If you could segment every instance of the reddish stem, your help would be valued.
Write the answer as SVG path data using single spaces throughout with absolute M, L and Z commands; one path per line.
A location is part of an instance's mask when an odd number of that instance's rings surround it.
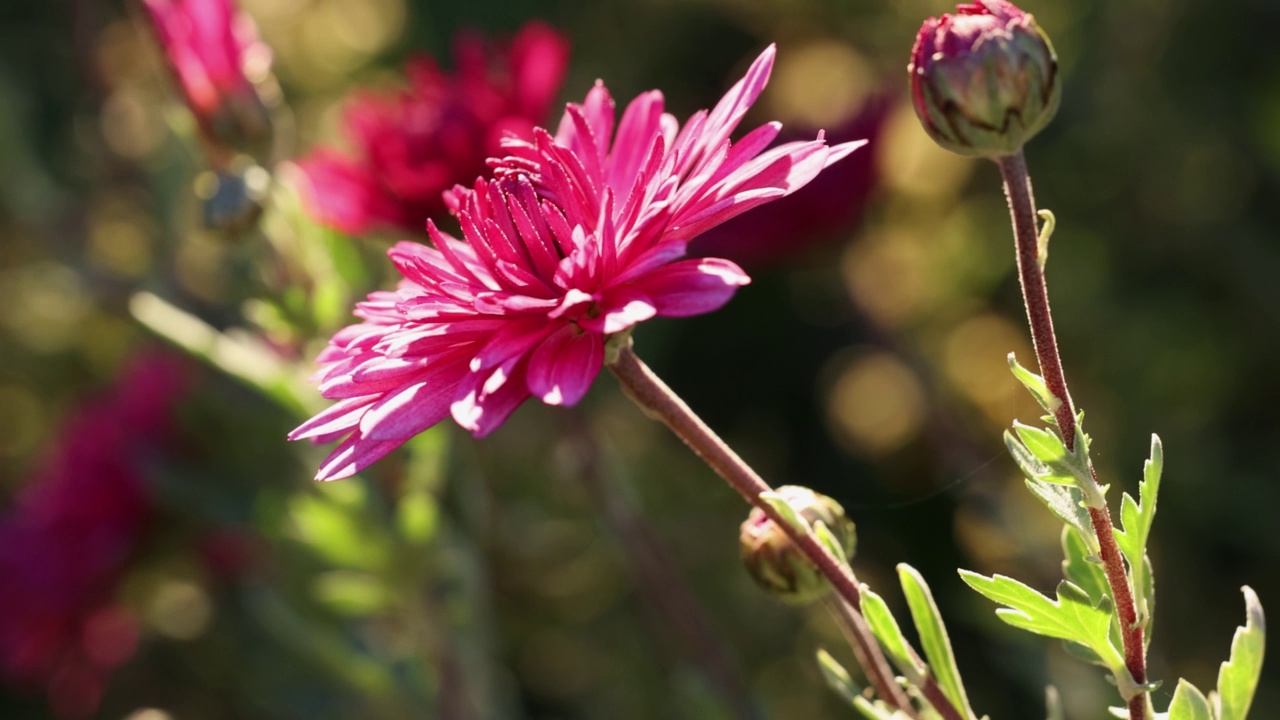
M 1075 413 L 1060 360 L 1043 270 L 1040 263 L 1037 218 L 1031 183 L 1023 153 L 998 159 L 1010 208 L 1017 250 L 1017 262 L 1022 291 L 1039 366 L 1047 387 L 1062 402 L 1054 413 L 1066 447 L 1070 450 L 1074 448 L 1076 432 Z M 1115 540 L 1111 518 L 1107 507 L 1089 507 L 1089 513 L 1100 547 L 1100 554 L 1119 617 L 1126 666 L 1133 680 L 1141 685 L 1146 683 L 1144 629 L 1138 622 L 1136 607 L 1121 553 Z M 1128 700 L 1130 720 L 1145 720 L 1147 704 L 1145 691 Z M 1096 473 L 1090 464 L 1090 472 L 1096 485 Z
M 831 554 L 811 532 L 807 533 L 793 527 L 761 494 L 773 491 L 771 487 L 719 437 L 646 365 L 635 354 L 628 341 L 609 366 L 630 397 L 642 408 L 668 426 L 679 438 L 748 501 L 784 530 L 795 544 L 831 583 L 836 592 L 848 603 L 851 611 L 847 618 L 851 625 L 855 651 L 869 680 L 881 699 L 914 718 L 918 717 L 908 697 L 895 681 L 893 672 L 861 613 L 861 592 L 857 581 L 850 569 Z

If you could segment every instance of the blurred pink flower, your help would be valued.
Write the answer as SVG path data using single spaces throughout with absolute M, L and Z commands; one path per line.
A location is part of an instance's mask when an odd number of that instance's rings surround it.
M 527 138 L 534 125 L 544 121 L 562 84 L 569 54 L 568 41 L 548 24 L 535 21 L 526 24 L 505 48 L 494 50 L 481 37 L 471 34 L 462 35 L 455 44 L 455 69 L 451 75 L 440 70 L 431 58 L 421 57 L 407 64 L 410 88 L 387 97 L 361 92 L 345 108 L 345 131 L 355 146 L 355 157 L 347 157 L 332 149 L 322 147 L 299 163 L 310 181 L 305 186 L 309 209 L 320 221 L 353 235 L 375 229 L 396 228 L 422 235 L 428 218 L 446 210 L 440 194 L 457 183 L 468 183 L 486 171 L 485 158 L 499 153 L 501 139 L 509 133 Z
M 251 152 L 259 151 L 268 144 L 271 132 L 270 119 L 251 78 L 266 76 L 271 60 L 271 50 L 260 41 L 254 20 L 237 8 L 231 0 L 144 0 L 165 55 L 202 130 L 212 142 Z
M 569 105 L 555 138 L 538 128 L 532 140 L 509 139 L 503 144 L 512 155 L 494 162 L 497 178 L 449 192 L 449 204 L 459 217 L 466 243 L 428 226 L 434 247 L 404 242 L 389 252 L 403 278 L 397 291 L 375 293 L 356 310 L 364 322 L 340 331 L 321 355 L 320 392 L 337 403 L 293 431 L 290 439 L 342 440 L 316 476 L 324 481 L 352 475 L 449 415 L 479 438 L 493 431 L 531 394 L 552 405 L 572 405 L 582 398 L 603 365 L 605 339 L 653 316 L 686 317 L 721 308 L 749 278 L 732 262 L 714 258 L 682 260 L 688 240 L 743 211 L 795 191 L 863 143 L 828 147 L 822 139 L 784 144 L 763 152 L 780 130 L 776 122 L 760 127 L 731 146 L 729 137 L 766 84 L 775 56 L 771 45 L 711 112 L 696 112 L 683 127 L 664 110 L 660 91 L 644 93 L 627 106 L 614 138 L 614 105 L 604 85 L 597 83 L 582 105 Z
M 80 405 L 67 420 L 46 461 L 0 521 L 0 573 L 4 589 L 0 594 L 0 676 L 14 683 L 44 687 L 55 715 L 65 718 L 87 717 L 96 710 L 110 671 L 133 655 L 138 639 L 137 623 L 127 610 L 114 604 L 114 590 L 149 521 L 151 510 L 142 475 L 146 456 L 156 451 L 170 431 L 173 406 L 186 385 L 186 369 L 169 356 L 150 354 L 135 358 L 107 394 Z
M 794 259 L 827 241 L 846 239 L 845 234 L 860 220 L 878 182 L 874 154 L 859 153 L 824 172 L 805 187 L 783 199 L 751 210 L 703 234 L 690 244 L 690 255 L 723 257 L 741 264 L 749 269 L 760 268 Z M 843 142 L 861 138 L 872 142 L 880 132 L 890 104 L 885 96 L 872 100 L 861 110 L 827 133 L 828 142 Z M 789 129 L 780 134 L 780 140 L 791 141 L 807 135 L 812 135 L 812 131 Z

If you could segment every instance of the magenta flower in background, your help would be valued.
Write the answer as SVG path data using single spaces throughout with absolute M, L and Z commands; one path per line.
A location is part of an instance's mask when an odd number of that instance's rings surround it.
M 266 77 L 271 61 L 271 50 L 260 40 L 253 20 L 228 0 L 144 0 L 164 53 L 203 132 L 213 143 L 251 152 L 261 152 L 270 142 L 271 128 L 269 115 L 256 90 L 252 79 Z
M 767 83 L 775 54 L 770 46 L 712 111 L 696 112 L 683 127 L 665 111 L 660 91 L 644 93 L 629 104 L 614 134 L 615 107 L 604 85 L 597 83 L 582 105 L 569 105 L 555 138 L 539 128 L 531 140 L 507 139 L 508 157 L 494 161 L 496 178 L 450 192 L 447 199 L 460 220 L 465 243 L 428 225 L 434 247 L 404 241 L 389 252 L 403 278 L 396 292 L 375 292 L 355 313 L 365 321 L 338 332 L 320 358 L 320 393 L 339 402 L 296 429 L 289 438 L 326 442 L 342 440 L 316 476 L 323 481 L 352 475 L 449 415 L 479 438 L 493 431 L 530 395 L 553 405 L 572 405 L 582 398 L 603 365 L 605 339 L 653 316 L 686 317 L 721 308 L 749 278 L 732 262 L 714 258 L 680 260 L 690 239 L 747 210 L 795 191 L 863 143 L 855 142 L 829 147 L 822 138 L 769 147 L 781 126 L 767 123 L 731 145 L 730 136 Z
M 874 154 L 859 153 L 825 171 L 808 185 L 787 197 L 751 210 L 703 234 L 690 244 L 690 255 L 724 257 L 750 269 L 762 268 L 791 260 L 829 241 L 845 240 L 850 229 L 858 223 L 879 182 Z M 827 133 L 828 142 L 844 142 L 862 138 L 872 142 L 880 132 L 890 106 L 887 97 L 876 97 L 858 112 Z M 814 132 L 789 128 L 779 136 L 779 141 L 792 141 Z
M 534 125 L 544 122 L 563 81 L 569 55 L 568 41 L 550 26 L 538 21 L 527 23 L 503 49 L 492 49 L 481 37 L 467 33 L 456 41 L 453 73 L 441 71 L 430 57 L 412 60 L 407 67 L 410 89 L 386 97 L 363 92 L 347 103 L 344 128 L 355 149 L 350 158 L 330 148 L 320 148 L 299 163 L 308 178 L 304 191 L 310 213 L 322 222 L 350 234 L 362 234 L 373 229 L 398 229 L 424 235 L 427 219 L 445 211 L 441 193 L 457 183 L 468 183 L 486 171 L 485 158 L 501 153 L 501 141 L 508 133 L 528 138 Z
M 186 388 L 186 368 L 168 355 L 146 354 L 133 359 L 107 394 L 84 403 L 70 415 L 44 463 L 0 523 L 0 676 L 11 683 L 44 688 L 55 716 L 80 719 L 95 713 L 111 670 L 133 655 L 138 641 L 138 626 L 130 612 L 114 603 L 115 588 L 143 537 L 152 514 L 143 474 L 147 458 L 158 451 L 171 433 L 172 409 Z

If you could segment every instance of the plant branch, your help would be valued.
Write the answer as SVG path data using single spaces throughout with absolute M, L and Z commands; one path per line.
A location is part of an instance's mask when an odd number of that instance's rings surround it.
M 907 696 L 894 680 L 894 673 L 861 614 L 861 592 L 852 571 L 833 556 L 811 532 L 804 532 L 791 525 L 770 503 L 760 497 L 773 489 L 694 413 L 633 351 L 628 338 L 608 365 L 631 399 L 649 414 L 664 423 L 692 450 L 734 489 L 787 533 L 794 543 L 831 583 L 834 589 L 850 605 L 850 616 L 855 624 L 853 636 L 855 650 L 869 680 L 882 700 L 915 718 L 915 712 Z
M 1017 263 L 1022 291 L 1039 366 L 1047 387 L 1060 402 L 1054 414 L 1066 449 L 1074 449 L 1076 433 L 1076 417 L 1059 355 L 1041 259 L 1033 192 L 1023 153 L 998 159 L 1011 214 L 1017 252 Z M 1133 681 L 1140 685 L 1146 684 L 1144 628 L 1139 624 L 1133 595 L 1120 551 L 1116 542 L 1109 510 L 1104 506 L 1087 508 L 1100 546 L 1100 552 L 1119 618 L 1126 666 Z M 1147 715 L 1146 692 L 1139 692 L 1127 699 L 1131 720 L 1144 720 Z M 1089 468 L 1094 484 L 1098 485 L 1096 473 L 1091 463 Z
M 918 687 L 925 698 L 944 720 L 966 720 L 946 696 L 941 689 L 932 673 L 927 670 L 923 673 L 916 673 L 914 678 L 911 673 L 905 673 L 907 680 Z M 853 647 L 858 661 L 863 662 L 861 655 L 857 651 L 857 645 L 853 641 L 857 620 L 847 602 L 837 596 L 829 596 L 824 604 L 832 615 L 837 625 Z M 908 644 L 906 648 L 910 655 L 909 660 L 917 667 L 925 667 L 925 663 Z

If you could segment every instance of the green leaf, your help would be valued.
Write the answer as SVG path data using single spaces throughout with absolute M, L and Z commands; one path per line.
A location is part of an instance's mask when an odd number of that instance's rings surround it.
M 867 720 L 897 720 L 901 717 L 881 702 L 873 702 L 863 695 L 860 689 L 853 681 L 846 669 L 828 653 L 820 648 L 817 652 L 817 659 L 820 670 L 829 687 L 857 710 Z
M 858 698 L 862 698 L 861 691 L 853 681 L 847 670 L 824 649 L 817 649 L 816 658 L 821 672 L 829 687 L 851 704 Z
M 1013 425 L 1015 431 L 1024 444 L 1037 458 L 1051 466 L 1062 463 L 1068 458 L 1069 454 L 1061 440 L 1053 434 L 1015 421 Z
M 1209 702 L 1203 694 L 1193 685 L 1185 680 L 1179 681 L 1167 714 L 1167 720 L 1214 720 L 1214 716 Z
M 1058 585 L 1056 601 L 1009 577 L 998 575 L 989 578 L 969 571 L 961 570 L 960 574 L 963 580 L 979 593 L 1004 606 L 996 611 L 997 616 L 1006 623 L 1033 633 L 1080 644 L 1097 655 L 1102 664 L 1116 672 L 1124 669 L 1122 657 L 1109 638 L 1109 631 L 1112 620 L 1112 609 L 1108 601 L 1094 606 L 1087 593 L 1072 583 L 1064 581 Z
M 1245 720 L 1257 686 L 1263 661 L 1265 645 L 1265 618 L 1261 604 L 1255 592 L 1246 585 L 1242 590 L 1245 596 L 1246 610 L 1246 626 L 1237 628 L 1232 642 L 1230 659 L 1222 664 L 1219 674 L 1217 691 L 1210 696 L 1216 711 L 1217 720 Z
M 1139 603 L 1144 603 L 1138 607 L 1145 612 L 1146 626 L 1144 636 L 1144 642 L 1146 646 L 1150 645 L 1153 634 L 1154 626 L 1153 622 L 1155 602 L 1155 589 L 1153 568 L 1149 556 L 1144 554 L 1144 571 L 1141 578 L 1141 585 L 1139 589 L 1140 597 Z
M 1141 591 L 1153 585 L 1152 578 L 1148 577 L 1149 563 L 1145 561 L 1146 549 L 1156 509 L 1163 464 L 1163 450 L 1161 440 L 1153 433 L 1150 458 L 1144 463 L 1144 479 L 1139 485 L 1140 502 L 1136 502 L 1128 493 L 1124 494 L 1121 503 L 1121 518 L 1123 529 L 1115 528 L 1115 538 L 1129 565 L 1133 586 L 1140 589 L 1136 597 L 1139 623 L 1144 625 L 1149 622 L 1150 614 L 1146 593 Z
M 1061 403 L 1048 389 L 1043 378 L 1031 372 L 1019 364 L 1014 353 L 1009 353 L 1008 360 L 1012 371 L 1015 376 L 1027 389 L 1044 409 L 1051 414 L 1056 412 Z
M 1078 449 L 1084 443 L 1078 443 L 1077 451 L 1068 451 L 1058 437 L 1052 433 L 1015 422 L 1013 428 L 1017 435 L 1007 431 L 1003 435 L 1008 450 L 1027 478 L 1049 483 L 1076 486 L 1084 492 L 1091 491 L 1095 484 L 1089 470 L 1087 454 Z
M 909 680 L 915 681 L 923 678 L 927 668 L 913 660 L 914 655 L 887 605 L 879 595 L 863 586 L 862 612 L 873 634 L 879 641 L 888 657 Z
M 1003 437 L 1007 448 L 1020 469 L 1027 478 L 1043 482 L 1056 484 L 1075 485 L 1075 480 L 1068 474 L 1055 473 L 1055 470 L 1035 456 L 1012 432 L 1006 430 Z
M 897 566 L 900 581 L 930 669 L 943 692 L 959 712 L 963 713 L 966 718 L 973 718 L 974 714 L 965 691 L 946 629 L 929 587 L 918 571 L 904 563 Z
M 1093 554 L 1099 552 L 1097 540 L 1087 508 L 1083 505 L 1083 494 L 1076 488 L 1042 482 L 1027 478 L 1026 483 L 1029 490 L 1056 516 L 1068 525 L 1076 529 L 1087 542 Z
M 1045 267 L 1048 257 L 1049 242 L 1056 226 L 1056 219 L 1053 213 L 1046 209 L 1040 209 L 1037 214 L 1044 222 L 1037 238 L 1037 261 L 1041 269 Z
M 1064 526 L 1061 540 L 1064 554 L 1063 569 L 1064 576 L 1087 593 L 1091 601 L 1096 605 L 1107 596 L 1109 589 L 1105 573 L 1095 552 L 1087 546 L 1078 529 L 1071 526 Z

